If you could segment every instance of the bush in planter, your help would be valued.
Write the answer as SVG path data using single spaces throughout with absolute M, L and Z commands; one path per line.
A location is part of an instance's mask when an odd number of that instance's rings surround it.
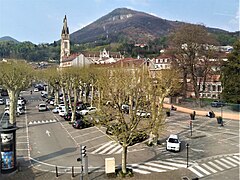
M 218 124 L 221 124 L 222 122 L 222 117 L 220 116 L 218 116 L 217 119 Z
M 117 169 L 115 172 L 116 176 L 119 177 L 123 178 L 128 177 L 133 177 L 134 176 L 133 171 L 131 168 L 127 168 L 127 172 L 125 175 L 122 171 L 122 169 Z

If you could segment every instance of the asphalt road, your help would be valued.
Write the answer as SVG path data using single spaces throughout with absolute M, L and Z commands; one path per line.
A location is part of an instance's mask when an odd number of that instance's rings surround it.
M 179 171 L 186 172 L 187 177 L 197 177 L 205 179 L 221 179 L 223 174 L 229 175 L 233 179 L 239 175 L 239 121 L 224 120 L 224 128 L 218 125 L 215 118 L 211 119 L 210 118 L 197 116 L 193 122 L 192 137 L 189 125 L 190 121 L 189 115 L 177 112 L 171 112 L 171 116 L 166 119 L 166 124 L 165 128 L 160 136 L 160 145 L 153 147 L 149 147 L 142 143 L 129 147 L 128 152 L 128 164 L 136 173 L 148 175 L 155 173 L 163 173 L 170 172 L 178 174 Z M 19 161 L 24 160 L 24 166 L 32 166 L 41 171 L 50 171 L 55 172 L 55 167 L 58 166 L 60 172 L 69 174 L 73 165 L 76 170 L 80 172 L 79 164 L 76 160 L 80 155 L 79 144 L 87 145 L 87 151 L 90 171 L 104 171 L 105 158 L 110 157 L 114 157 L 117 165 L 121 165 L 121 146 L 105 134 L 105 127 L 93 127 L 81 130 L 72 128 L 68 122 L 50 111 L 44 112 L 38 112 L 37 106 L 42 100 L 40 96 L 40 92 L 35 92 L 31 95 L 27 92 L 23 93 L 28 101 L 26 110 L 26 114 L 17 118 L 17 125 L 19 128 L 17 131 L 17 155 Z M 179 134 L 182 143 L 180 153 L 166 151 L 166 147 L 165 140 L 169 134 Z M 187 164 L 187 155 L 186 142 L 190 145 L 188 151 L 189 151 L 188 162 L 189 167 L 186 170 Z M 0 111 L 4 107 L 0 106 Z

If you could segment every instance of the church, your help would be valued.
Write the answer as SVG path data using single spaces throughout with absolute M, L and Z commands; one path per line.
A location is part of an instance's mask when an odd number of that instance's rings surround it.
M 79 67 L 89 66 L 91 64 L 106 64 L 115 63 L 120 60 L 124 58 L 121 54 L 120 52 L 110 52 L 108 51 L 104 48 L 102 51 L 98 52 L 88 52 L 84 51 L 79 53 L 71 54 L 70 51 L 70 38 L 69 29 L 67 23 L 67 19 L 66 14 L 63 21 L 63 26 L 61 34 L 61 43 L 60 62 L 60 68 L 76 66 Z

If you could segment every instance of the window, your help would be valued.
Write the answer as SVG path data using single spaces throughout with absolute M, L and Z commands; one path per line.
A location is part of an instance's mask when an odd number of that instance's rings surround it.
M 206 86 L 208 87 L 208 91 L 211 91 L 211 85 Z
M 216 91 L 216 86 L 214 85 L 212 85 L 212 91 Z
M 218 85 L 217 87 L 217 91 L 220 92 L 222 91 L 221 85 Z
M 66 42 L 64 42 L 64 48 L 68 48 L 68 43 Z

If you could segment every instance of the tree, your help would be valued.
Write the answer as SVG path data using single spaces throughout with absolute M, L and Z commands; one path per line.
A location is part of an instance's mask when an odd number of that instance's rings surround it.
M 10 110 L 9 120 L 11 124 L 16 124 L 16 111 L 18 98 L 21 91 L 26 89 L 31 85 L 33 78 L 33 68 L 24 61 L 8 60 L 7 62 L 3 61 L 0 62 L 0 83 L 3 87 L 7 89 L 9 96 L 10 101 L 10 105 L 9 112 Z
M 182 67 L 183 77 L 183 85 L 186 90 L 186 83 L 187 83 L 186 79 L 188 74 L 189 74 L 191 81 L 196 102 L 198 102 L 200 97 L 200 89 L 198 83 L 198 68 L 202 66 L 203 65 L 205 65 L 199 61 L 204 58 L 209 61 L 209 59 L 206 59 L 206 55 L 209 50 L 212 50 L 209 45 L 213 45 L 217 44 L 217 43 L 213 36 L 207 32 L 206 28 L 203 26 L 199 25 L 187 24 L 186 24 L 179 27 L 174 34 L 171 35 L 171 40 L 170 44 L 174 51 L 173 50 L 175 57 L 176 62 L 181 69 Z
M 146 77 L 142 76 L 143 72 L 139 69 L 132 70 L 126 69 L 103 69 L 101 75 L 98 80 L 98 84 L 99 88 L 104 93 L 99 93 L 105 101 L 103 101 L 100 111 L 100 116 L 103 118 L 99 118 L 100 123 L 105 125 L 109 128 L 112 128 L 112 133 L 116 138 L 118 142 L 122 147 L 122 171 L 125 175 L 127 172 L 126 163 L 127 165 L 127 149 L 133 142 L 136 137 L 144 130 L 148 129 L 149 123 L 142 124 L 141 121 L 144 120 L 140 117 L 136 116 L 136 110 L 140 109 L 144 109 L 146 107 L 148 94 L 147 88 Z M 127 112 L 122 110 L 122 104 L 129 104 L 129 115 L 127 116 L 123 113 Z M 111 102 L 106 105 L 106 101 Z
M 235 103 L 240 104 L 240 80 L 239 82 L 240 76 L 240 40 L 239 40 L 234 44 L 234 48 L 233 51 L 229 54 L 228 59 L 223 65 L 221 69 L 222 73 L 221 76 L 221 80 L 223 88 L 222 94 L 221 95 L 224 100 L 231 103 Z
M 149 102 L 151 102 L 151 109 L 152 115 L 150 125 L 150 136 L 148 144 L 151 145 L 156 145 L 159 137 L 159 129 L 165 124 L 164 119 L 165 121 L 165 115 L 163 109 L 163 107 L 164 99 L 172 94 L 173 94 L 180 88 L 179 77 L 179 72 L 175 69 L 164 69 L 166 70 L 161 70 L 152 72 L 148 82 L 149 92 Z

